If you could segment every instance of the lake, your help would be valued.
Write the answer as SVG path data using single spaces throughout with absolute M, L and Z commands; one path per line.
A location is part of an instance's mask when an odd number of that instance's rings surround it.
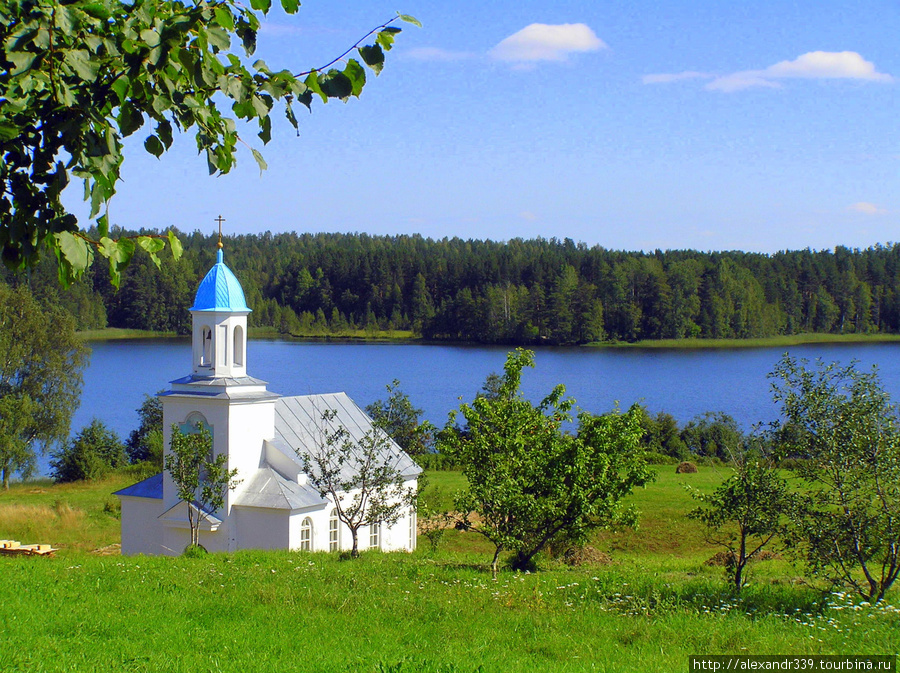
M 777 410 L 771 399 L 768 375 L 785 350 L 798 357 L 848 363 L 855 358 L 865 367 L 878 365 L 884 386 L 896 401 L 900 398 L 900 343 L 818 345 L 783 348 L 669 350 L 641 349 L 536 348 L 536 368 L 523 373 L 523 391 L 536 402 L 561 382 L 580 408 L 593 413 L 609 412 L 617 401 L 623 409 L 638 401 L 652 412 L 667 411 L 683 423 L 706 411 L 723 411 L 733 416 L 744 428 L 776 418 Z M 491 372 L 502 372 L 508 347 L 399 344 L 310 343 L 273 340 L 251 340 L 248 349 L 248 373 L 269 382 L 269 390 L 286 396 L 344 391 L 362 407 L 386 396 L 385 385 L 396 379 L 428 420 L 442 426 L 449 411 L 472 399 Z M 136 411 L 145 396 L 167 388 L 168 382 L 191 372 L 190 344 L 188 338 L 94 342 L 90 364 L 85 372 L 82 402 L 73 419 L 73 433 L 97 416 L 125 439 L 138 422 Z

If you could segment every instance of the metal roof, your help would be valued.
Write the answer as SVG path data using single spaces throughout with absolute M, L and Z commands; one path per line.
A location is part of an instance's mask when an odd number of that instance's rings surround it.
M 115 492 L 113 495 L 161 499 L 163 498 L 163 474 L 159 473 L 148 478 L 142 481 Z
M 322 448 L 326 436 L 343 428 L 349 441 L 356 446 L 367 439 L 375 436 L 379 437 L 380 451 L 387 452 L 385 457 L 405 477 L 414 477 L 423 471 L 388 435 L 374 425 L 370 417 L 344 393 L 327 394 L 279 398 L 275 403 L 275 437 L 299 453 L 313 455 Z M 356 472 L 357 464 L 351 459 L 342 464 L 342 478 L 351 478 Z M 329 412 L 329 418 L 323 417 Z
M 234 505 L 239 506 L 274 509 L 295 510 L 321 506 L 328 502 L 312 487 L 308 485 L 302 485 L 288 480 L 270 467 L 263 467 L 256 471 L 254 475 L 235 500 Z
M 191 311 L 250 312 L 240 283 L 231 270 L 223 262 L 223 252 L 220 248 L 217 252 L 217 262 L 209 271 L 199 285 Z

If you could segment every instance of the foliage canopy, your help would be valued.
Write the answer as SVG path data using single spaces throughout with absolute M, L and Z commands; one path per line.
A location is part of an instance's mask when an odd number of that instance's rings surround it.
M 524 367 L 534 367 L 534 353 L 520 348 L 509 353 L 499 385 L 494 380 L 491 395 L 478 395 L 471 404 L 463 404 L 459 411 L 466 425 L 456 428 L 456 412 L 451 412 L 447 428 L 440 436 L 440 448 L 461 464 L 468 486 L 458 495 L 456 505 L 462 518 L 461 526 L 485 536 L 496 548 L 491 566 L 495 576 L 502 551 L 514 551 L 513 568 L 528 569 L 534 556 L 552 542 L 562 539 L 584 542 L 589 532 L 598 528 L 632 524 L 637 519 L 633 510 L 623 507 L 621 501 L 634 487 L 647 483 L 652 477 L 641 456 L 641 409 L 634 407 L 624 414 L 616 412 L 602 416 L 580 415 L 577 436 L 565 432 L 561 426 L 570 420 L 574 401 L 564 397 L 564 386 L 558 385 L 536 406 L 526 399 L 519 388 Z
M 795 542 L 804 554 L 809 568 L 832 582 L 848 586 L 869 602 L 879 602 L 900 574 L 900 415 L 881 385 L 875 368 L 868 372 L 861 371 L 854 362 L 847 366 L 818 362 L 814 369 L 808 368 L 808 361 L 784 355 L 772 374 L 774 399 L 780 404 L 784 422 L 777 426 L 785 452 L 798 458 L 796 471 L 810 486 L 807 496 L 794 515 Z
M 333 503 L 339 520 L 350 530 L 352 539 L 351 557 L 359 557 L 358 536 L 361 527 L 379 524 L 393 525 L 416 503 L 417 491 L 408 485 L 399 465 L 400 458 L 388 433 L 377 424 L 358 438 L 353 437 L 347 429 L 337 421 L 337 411 L 325 408 L 317 420 L 318 426 L 312 429 L 316 444 L 308 451 L 298 451 L 306 476 L 319 494 Z
M 0 471 L 6 488 L 13 473 L 29 474 L 33 468 L 35 451 L 67 438 L 72 414 L 78 405 L 82 382 L 82 371 L 87 361 L 88 351 L 75 334 L 73 321 L 66 312 L 58 308 L 42 309 L 25 287 L 13 289 L 0 283 L 0 369 Z
M 112 470 L 123 466 L 126 461 L 125 448 L 117 434 L 95 417 L 88 425 L 81 429 L 73 439 L 56 452 L 50 463 L 52 478 L 58 483 L 99 479 Z
M 187 504 L 191 539 L 187 550 L 199 547 L 199 533 L 200 523 L 223 506 L 226 492 L 239 484 L 235 479 L 238 469 L 227 470 L 227 454 L 213 455 L 213 445 L 211 433 L 203 423 L 199 422 L 191 432 L 182 432 L 178 425 L 173 424 L 171 430 L 170 452 L 166 457 L 165 466 L 175 484 L 179 500 Z
M 17 270 L 33 266 L 45 247 L 57 255 L 60 282 L 66 285 L 83 273 L 97 253 L 108 260 L 110 279 L 115 286 L 136 249 L 143 249 L 159 267 L 159 254 L 168 244 L 175 259 L 181 254 L 181 244 L 172 231 L 166 236 L 111 237 L 105 207 L 116 190 L 123 158 L 123 139 L 148 125 L 152 128 L 143 143 L 147 152 L 159 158 L 172 145 L 174 132 L 194 129 L 198 151 L 205 154 L 210 173 L 226 173 L 234 166 L 240 137 L 236 120 L 257 124 L 259 140 L 268 144 L 272 131 L 271 111 L 280 102 L 291 125 L 298 128 L 293 103 L 310 108 L 315 99 L 358 97 L 366 82 L 365 65 L 378 74 L 400 28 L 391 24 L 398 20 L 418 23 L 403 14 L 373 30 L 355 45 L 359 57 L 345 60 L 341 69 L 331 67 L 354 48 L 322 68 L 296 74 L 286 70 L 273 70 L 261 59 L 248 66 L 244 60 L 255 52 L 260 16 L 271 8 L 271 0 L 251 0 L 249 8 L 236 0 L 191 1 L 187 0 L 1 0 L 0 5 L 0 100 L 0 185 L 0 248 L 4 262 Z M 73 176 L 82 179 L 92 218 L 99 215 L 97 238 L 87 235 L 59 198 Z M 298 0 L 280 0 L 283 10 L 291 15 L 299 9 Z M 267 167 L 258 149 L 250 148 L 261 169 Z M 221 101 L 231 106 L 230 115 L 220 109 Z M 359 46 L 373 34 L 374 44 Z

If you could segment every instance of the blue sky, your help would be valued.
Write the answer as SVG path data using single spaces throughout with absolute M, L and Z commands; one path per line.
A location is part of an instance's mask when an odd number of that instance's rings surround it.
M 557 237 L 624 250 L 678 249 L 772 251 L 801 248 L 862 247 L 899 240 L 900 92 L 900 6 L 895 2 L 724 2 L 526 1 L 460 2 L 405 0 L 401 3 L 310 0 L 293 17 L 273 8 L 259 37 L 258 55 L 274 69 L 300 70 L 321 66 L 397 10 L 417 16 L 424 28 L 405 27 L 380 77 L 371 76 L 361 99 L 314 106 L 312 114 L 302 114 L 300 138 L 285 123 L 277 124 L 272 142 L 262 150 L 270 168 L 261 175 L 247 150 L 233 174 L 210 178 L 190 136 L 182 136 L 160 161 L 143 152 L 143 133 L 130 142 L 123 170 L 124 182 L 109 208 L 112 222 L 126 226 L 212 231 L 219 213 L 232 233 L 334 231 L 492 239 Z M 84 213 L 77 184 L 67 202 Z M 247 141 L 261 145 L 248 129 Z

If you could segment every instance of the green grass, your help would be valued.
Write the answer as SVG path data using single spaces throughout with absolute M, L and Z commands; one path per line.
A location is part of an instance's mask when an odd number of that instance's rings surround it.
M 80 514 L 67 524 L 62 516 L 45 530 L 48 537 L 21 542 L 51 542 L 65 546 L 54 558 L 0 557 L 0 623 L 6 627 L 0 640 L 0 669 L 16 671 L 312 671 L 433 672 L 580 671 L 683 671 L 691 654 L 888 654 L 900 652 L 900 615 L 897 589 L 884 607 L 852 609 L 847 599 L 797 581 L 798 572 L 783 560 L 755 563 L 753 581 L 736 602 L 724 587 L 721 569 L 702 564 L 716 550 L 706 544 L 698 525 L 683 516 L 695 506 L 684 483 L 704 492 L 715 488 L 728 470 L 701 467 L 698 474 L 675 475 L 673 466 L 663 466 L 656 481 L 631 497 L 643 514 L 638 532 L 603 533 L 594 543 L 613 557 L 609 564 L 571 568 L 545 557 L 539 573 L 504 573 L 493 583 L 488 567 L 491 551 L 473 535 L 449 530 L 445 544 L 432 556 L 424 538 L 415 554 L 365 552 L 357 561 L 343 561 L 334 553 L 244 552 L 184 558 L 98 556 L 89 551 L 118 540 L 118 519 L 105 505 L 112 492 L 139 477 L 118 475 L 96 484 L 18 484 L 0 496 L 0 537 L 26 537 L 5 530 L 4 513 L 20 507 L 65 507 Z M 433 472 L 424 498 L 435 506 L 447 505 L 463 477 L 457 472 Z
M 139 339 L 148 338 L 171 337 L 179 336 L 174 332 L 168 332 L 136 329 L 109 328 L 78 331 L 76 335 L 84 340 L 97 341 L 102 341 L 126 339 Z
M 721 348 L 760 348 L 793 346 L 806 344 L 855 343 L 875 343 L 900 341 L 900 334 L 845 334 L 805 333 L 799 334 L 747 339 L 678 339 L 644 340 L 633 342 L 596 342 L 588 345 L 592 347 L 603 348 L 640 348 L 685 349 Z

